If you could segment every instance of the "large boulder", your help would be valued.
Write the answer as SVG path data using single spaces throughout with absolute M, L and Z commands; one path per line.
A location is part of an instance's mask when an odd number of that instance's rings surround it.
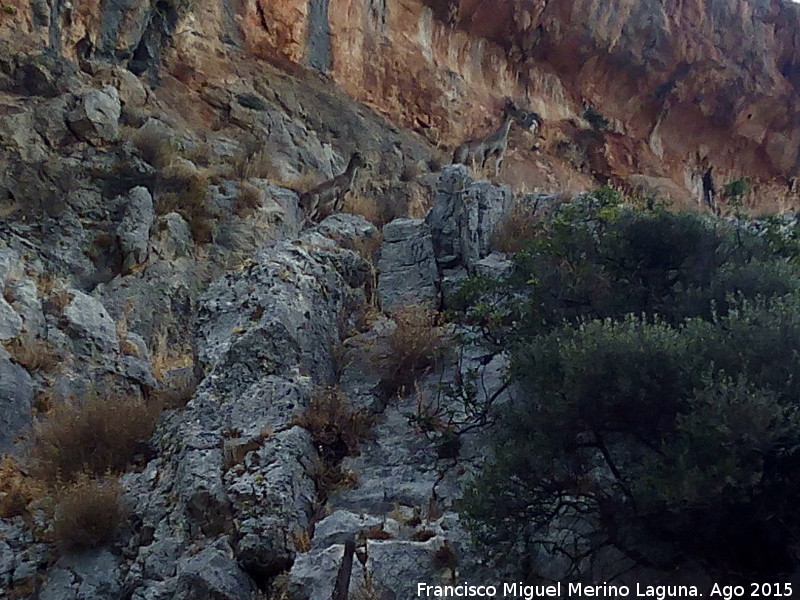
M 123 216 L 117 228 L 117 233 L 123 258 L 123 271 L 128 272 L 134 267 L 142 263 L 147 259 L 150 233 L 155 217 L 152 197 L 147 188 L 141 186 L 133 188 L 128 194 L 123 205 Z
M 193 241 L 189 225 L 181 215 L 175 212 L 171 212 L 158 218 L 156 224 L 153 245 L 153 250 L 161 260 L 169 261 L 188 256 L 193 248 Z
M 236 562 L 227 539 L 222 537 L 214 544 L 205 548 L 195 555 L 184 558 L 178 563 L 178 586 L 173 600 L 250 600 L 256 589 L 252 581 Z
M 215 389 L 229 391 L 236 389 L 243 390 L 259 377 L 274 375 L 291 378 L 298 368 L 319 383 L 330 382 L 333 376 L 331 353 L 332 343 L 339 339 L 339 318 L 349 285 L 360 285 L 369 271 L 366 261 L 353 251 L 323 245 L 326 239 L 319 236 L 318 243 L 299 242 L 295 244 L 284 242 L 266 250 L 238 272 L 230 273 L 211 284 L 202 299 L 196 324 L 198 357 Z
M 72 297 L 70 301 L 63 310 L 64 328 L 72 338 L 73 346 L 78 353 L 85 354 L 119 352 L 119 341 L 115 323 L 100 301 L 76 289 L 68 290 Z
M 116 141 L 119 136 L 119 121 L 121 110 L 119 94 L 116 88 L 108 86 L 100 90 L 89 90 L 80 95 L 77 105 L 69 114 L 67 118 L 70 128 L 79 139 L 90 142 L 107 142 Z
M 329 600 L 333 598 L 334 587 L 346 548 L 341 544 L 337 544 L 320 551 L 314 551 L 298 555 L 289 575 L 288 596 L 293 600 Z M 357 584 L 360 566 L 355 560 L 352 567 L 350 590 L 354 592 L 358 589 Z M 353 595 L 347 597 L 357 597 Z
M 437 188 L 435 203 L 425 219 L 431 228 L 436 257 L 440 267 L 465 266 L 468 270 L 472 270 L 476 262 L 487 256 L 491 251 L 492 235 L 496 226 L 507 214 L 513 200 L 512 194 L 508 186 L 498 186 L 486 181 L 473 182 L 469 177 L 466 168 L 462 165 L 453 165 L 443 169 Z
M 414 304 L 438 309 L 439 303 L 438 274 L 430 229 L 424 220 L 419 219 L 401 218 L 388 223 L 383 230 L 383 240 L 379 262 L 378 293 L 382 309 L 390 312 L 402 306 Z
M 175 471 L 173 492 L 180 506 L 189 530 L 194 534 L 217 535 L 225 531 L 230 521 L 230 512 L 228 499 L 223 481 L 223 454 L 219 443 L 220 437 L 217 432 L 203 430 L 199 427 L 188 425 L 181 441 L 184 446 Z
M 273 576 L 285 570 L 292 564 L 296 550 L 292 538 L 309 529 L 316 490 L 312 476 L 317 455 L 308 432 L 300 427 L 294 428 L 268 437 L 262 447 L 246 455 L 242 463 L 231 469 L 226 476 L 237 531 L 236 556 L 249 572 L 265 577 Z
M 366 243 L 370 240 L 378 240 L 378 231 L 376 227 L 361 216 L 345 213 L 333 213 L 311 229 L 318 232 L 346 248 L 353 248 Z
M 32 379 L 24 368 L 11 361 L 9 355 L 1 345 L 0 348 L 0 454 L 12 450 L 14 438 L 21 434 L 31 423 L 31 408 L 33 403 L 34 391 Z

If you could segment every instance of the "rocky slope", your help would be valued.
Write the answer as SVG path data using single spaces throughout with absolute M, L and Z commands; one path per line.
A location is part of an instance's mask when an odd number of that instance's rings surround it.
M 68 4 L 9 0 L 0 18 L 0 39 L 4 39 L 6 60 L 45 48 L 84 65 L 101 59 L 121 63 L 152 83 L 170 74 L 180 80 L 175 93 L 192 95 L 217 86 L 225 87 L 257 73 L 262 59 L 291 70 L 307 67 L 329 75 L 348 94 L 449 151 L 459 141 L 496 126 L 503 96 L 526 98 L 547 122 L 538 157 L 528 150 L 536 141 L 519 138 L 504 177 L 514 185 L 569 187 L 571 175 L 575 185 L 582 184 L 579 172 L 619 184 L 647 185 L 685 199 L 699 199 L 699 172 L 714 164 L 720 184 L 744 176 L 762 182 L 761 204 L 767 209 L 792 207 L 794 200 L 794 176 L 798 158 L 797 57 L 798 6 L 781 0 L 626 2 L 504 0 L 490 3 L 475 0 L 323 1 L 187 3 L 178 1 Z
M 539 207 L 560 199 L 544 192 L 578 191 L 603 180 L 657 191 L 696 207 L 702 193 L 700 174 L 713 164 L 719 184 L 744 175 L 755 179 L 761 210 L 793 207 L 797 141 L 795 37 L 798 8 L 775 1 L 596 2 L 311 0 L 230 2 L 5 0 L 0 5 L 0 449 L 16 458 L 0 464 L 0 591 L 14 598 L 241 599 L 255 596 L 330 599 L 349 541 L 356 543 L 350 588 L 355 596 L 413 598 L 412 582 L 501 577 L 500 564 L 475 549 L 454 508 L 463 483 L 487 451 L 480 430 L 449 440 L 441 424 L 465 419 L 458 397 L 443 395 L 476 372 L 487 398 L 501 390 L 505 356 L 454 343 L 456 332 L 433 319 L 399 346 L 392 336 L 414 317 L 396 311 L 409 304 L 439 310 L 466 273 L 502 273 L 509 265 L 492 247 L 494 229 L 517 201 Z M 26 454 L 33 443 L 32 424 L 66 401 L 79 405 L 98 394 L 150 401 L 159 396 L 180 395 L 161 415 L 153 436 L 139 440 L 133 466 L 120 479 L 130 520 L 104 548 L 75 553 L 55 545 L 48 495 L 34 486 Z M 545 118 L 541 136 L 514 127 L 500 180 L 512 186 L 472 180 L 463 166 L 443 166 L 456 143 L 497 127 L 505 96 L 514 97 Z M 345 211 L 313 226 L 304 222 L 297 192 L 340 172 L 356 149 L 369 163 L 346 200 Z M 322 444 L 308 415 L 331 385 L 372 425 L 368 434 L 332 449 Z M 422 333 L 457 350 L 433 363 L 392 364 Z M 545 556 L 554 579 L 563 564 Z

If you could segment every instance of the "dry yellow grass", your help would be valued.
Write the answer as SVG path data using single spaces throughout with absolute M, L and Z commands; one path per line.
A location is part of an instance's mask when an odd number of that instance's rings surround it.
M 66 307 L 72 300 L 74 298 L 74 294 L 64 289 L 58 289 L 43 299 L 43 306 L 45 310 L 53 314 L 61 314 Z
M 31 474 L 43 481 L 52 482 L 59 480 L 70 481 L 84 470 L 100 476 L 108 471 L 121 472 L 126 468 L 142 445 L 148 442 L 162 408 L 154 402 L 149 403 L 132 396 L 118 395 L 101 396 L 97 391 L 80 402 L 60 402 L 39 422 L 34 424 L 34 436 L 29 458 Z
M 2 343 L 11 356 L 11 359 L 32 373 L 41 372 L 48 373 L 54 371 L 63 359 L 62 354 L 48 341 L 40 338 L 36 338 L 31 340 L 26 340 L 19 338 L 15 338 Z
M 369 222 L 379 226 L 382 220 L 382 214 L 375 195 L 369 195 L 361 193 L 350 192 L 344 199 L 342 211 L 344 212 L 361 216 Z
M 533 238 L 537 221 L 539 220 L 535 206 L 529 203 L 521 202 L 517 197 L 506 215 L 495 228 L 492 235 L 492 246 L 499 251 L 511 253 L 521 251 L 526 242 Z
M 186 152 L 186 158 L 199 166 L 208 167 L 212 165 L 215 160 L 216 156 L 213 146 L 209 141 L 204 141 L 204 142 L 196 144 Z
M 46 486 L 40 481 L 32 477 L 10 456 L 4 455 L 0 460 L 0 518 L 9 518 L 24 514 L 27 507 L 32 501 L 42 498 L 46 492 Z
M 150 391 L 150 401 L 153 402 L 164 410 L 169 410 L 180 409 L 186 406 L 193 397 L 197 387 L 197 382 L 194 375 L 177 378 L 173 378 L 168 385 L 156 390 Z
M 244 217 L 251 214 L 259 208 L 262 204 L 262 192 L 258 187 L 244 181 L 239 183 L 238 192 L 233 201 L 233 211 L 236 215 Z
M 208 172 L 189 169 L 181 166 L 177 163 L 167 170 L 170 188 L 177 186 L 179 192 L 161 192 L 157 194 L 155 205 L 156 213 L 161 215 L 173 212 L 179 213 L 189 224 L 194 241 L 199 244 L 212 242 L 213 230 L 212 216 L 208 212 L 208 203 L 210 196 L 210 181 Z
M 247 180 L 252 178 L 273 180 L 280 177 L 281 170 L 274 153 L 264 148 L 254 149 L 242 148 L 237 155 L 229 161 L 233 175 L 240 180 Z
M 300 530 L 295 530 L 292 535 L 295 548 L 299 553 L 306 553 L 310 551 L 312 547 L 311 537 L 308 530 L 304 529 Z
M 444 335 L 441 326 L 443 322 L 441 315 L 437 312 L 418 305 L 411 305 L 394 311 L 392 317 L 396 324 L 395 329 L 388 336 L 385 353 L 377 353 L 372 356 L 372 361 L 381 375 L 381 385 L 385 393 L 392 394 L 401 392 L 415 381 L 418 376 L 433 366 L 440 357 L 444 348 Z
M 317 389 L 311 398 L 308 409 L 295 420 L 295 424 L 308 429 L 317 447 L 321 449 L 323 460 L 337 462 L 346 456 L 358 454 L 360 442 L 368 432 L 373 422 L 373 418 L 362 411 L 353 410 L 348 400 L 337 387 L 323 387 Z
M 83 472 L 78 474 L 73 482 L 56 491 L 53 521 L 53 540 L 61 549 L 86 548 L 101 546 L 112 541 L 126 519 L 126 512 L 121 503 L 122 488 L 117 478 L 112 476 L 96 477 L 88 473 Z

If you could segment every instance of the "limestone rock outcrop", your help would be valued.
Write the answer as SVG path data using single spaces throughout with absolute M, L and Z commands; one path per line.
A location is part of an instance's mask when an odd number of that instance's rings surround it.
M 79 97 L 77 105 L 67 116 L 69 126 L 79 139 L 92 142 L 108 142 L 115 141 L 119 134 L 119 120 L 121 112 L 121 105 L 117 88 L 109 86 L 100 90 L 96 89 L 87 91 Z
M 411 305 L 419 305 L 435 309 L 439 307 L 438 276 L 430 228 L 424 220 L 401 218 L 388 223 L 383 229 L 383 242 L 378 268 L 379 272 L 378 291 L 381 306 L 384 311 L 391 312 L 401 307 Z
M 123 257 L 123 270 L 127 272 L 147 259 L 149 244 L 150 233 L 154 220 L 153 200 L 147 188 L 139 186 L 130 191 L 125 201 L 123 217 L 118 227 L 117 232 Z
M 545 127 L 538 148 L 568 161 L 602 180 L 626 185 L 630 177 L 654 177 L 672 181 L 672 195 L 697 196 L 692 186 L 704 164 L 711 163 L 727 181 L 746 175 L 787 204 L 795 197 L 787 188 L 797 168 L 800 115 L 797 99 L 800 57 L 796 46 L 799 6 L 783 0 L 712 0 L 627 2 L 502 0 L 489 4 L 475 0 L 415 0 L 400 4 L 347 0 L 334 3 L 260 0 L 238 7 L 156 3 L 145 0 L 124 4 L 82 3 L 79 9 L 13 0 L 0 23 L 0 37 L 9 48 L 8 55 L 26 57 L 10 61 L 5 74 L 9 87 L 19 86 L 43 97 L 54 98 L 69 88 L 78 64 L 102 85 L 113 84 L 120 98 L 111 98 L 107 87 L 84 94 L 72 85 L 80 105 L 69 116 L 78 135 L 92 140 L 114 137 L 113 113 L 122 101 L 127 108 L 138 106 L 146 96 L 129 76 L 116 75 L 103 64 L 116 61 L 135 74 L 154 80 L 167 71 L 210 102 L 226 104 L 233 120 L 247 125 L 272 117 L 247 98 L 271 98 L 268 89 L 227 91 L 226 67 L 264 59 L 292 70 L 308 68 L 330 75 L 351 97 L 377 108 L 398 124 L 415 130 L 432 142 L 448 147 L 497 127 L 504 96 L 530 99 L 530 106 L 544 117 Z M 325 140 L 306 149 L 320 160 L 319 169 L 331 170 L 321 153 Z M 536 157 L 521 146 L 517 160 L 533 162 Z M 282 145 L 287 138 L 276 128 L 272 137 Z M 52 52 L 26 56 L 47 46 Z
M 526 200 L 557 203 L 572 190 L 608 182 L 682 203 L 702 194 L 702 171 L 714 165 L 718 187 L 746 175 L 771 211 L 796 207 L 800 106 L 799 6 L 777 0 L 577 0 L 404 0 L 259 0 L 243 3 L 5 0 L 0 20 L 0 452 L 22 453 L 33 422 L 55 402 L 101 392 L 159 401 L 182 385 L 179 404 L 168 404 L 151 439 L 143 440 L 121 482 L 129 518 L 109 547 L 71 556 L 51 544 L 46 515 L 35 502 L 0 518 L 0 594 L 56 600 L 90 598 L 245 600 L 282 580 L 290 598 L 329 600 L 347 541 L 357 540 L 350 591 L 413 598 L 413 581 L 446 581 L 465 573 L 494 582 L 499 573 L 477 553 L 456 509 L 465 482 L 488 453 L 483 432 L 473 429 L 452 439 L 419 425 L 468 418 L 454 390 L 468 374 L 480 376 L 479 402 L 502 390 L 509 357 L 467 344 L 420 373 L 413 392 L 386 395 L 379 362 L 396 326 L 391 312 L 408 303 L 440 310 L 461 281 L 471 274 L 507 275 L 514 265 L 493 247 L 493 232 L 512 206 L 512 190 L 536 190 Z M 319 441 L 299 421 L 318 391 L 334 385 L 373 427 L 340 463 L 342 487 L 325 489 Z M 481 172 L 448 162 L 455 144 L 497 128 L 506 95 L 520 101 L 545 119 L 540 133 L 513 129 L 499 182 L 483 181 Z M 356 149 L 368 165 L 346 199 L 347 211 L 309 227 L 298 204 L 299 193 L 339 172 Z M 452 324 L 435 330 L 450 345 L 476 336 Z
M 436 258 L 441 268 L 464 267 L 471 270 L 478 261 L 486 257 L 491 251 L 493 233 L 496 226 L 508 213 L 513 197 L 510 189 L 504 186 L 496 186 L 487 181 L 473 182 L 463 165 L 454 165 L 443 170 L 437 185 L 435 200 L 426 220 L 431 229 Z

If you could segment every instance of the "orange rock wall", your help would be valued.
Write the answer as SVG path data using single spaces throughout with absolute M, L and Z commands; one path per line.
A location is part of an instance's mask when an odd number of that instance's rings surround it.
M 622 181 L 635 172 L 670 177 L 682 183 L 703 159 L 717 165 L 717 171 L 731 177 L 745 175 L 761 179 L 792 177 L 799 165 L 800 124 L 796 90 L 800 84 L 800 56 L 795 44 L 800 32 L 798 7 L 779 0 L 649 0 L 459 0 L 330 0 L 329 12 L 333 78 L 352 96 L 376 108 L 401 125 L 414 129 L 448 148 L 465 137 L 487 131 L 497 124 L 503 96 L 527 97 L 550 125 L 581 115 L 584 106 L 592 105 L 613 124 L 595 162 L 608 165 L 610 179 Z M 276 58 L 303 64 L 307 12 L 306 0 L 258 0 L 261 12 L 272 25 L 271 33 L 251 33 L 258 29 L 252 9 L 243 22 L 254 47 L 271 52 Z
M 589 127 L 579 116 L 590 105 L 610 121 L 610 131 L 592 144 L 590 160 L 600 177 L 623 182 L 634 174 L 668 178 L 690 188 L 700 162 L 713 163 L 721 177 L 792 178 L 800 166 L 800 106 L 800 6 L 783 0 L 330 0 L 328 6 L 331 76 L 347 93 L 447 149 L 464 139 L 496 128 L 504 96 L 526 99 L 544 117 L 547 131 L 563 132 Z M 198 0 L 183 14 L 174 32 L 166 66 L 191 85 L 234 78 L 244 62 L 266 60 L 287 67 L 306 66 L 309 32 L 321 23 L 313 23 L 312 0 Z M 74 59 L 78 42 L 86 37 L 99 47 L 106 3 L 95 0 L 75 0 L 59 17 L 60 52 Z M 36 26 L 31 2 L 9 0 L 3 4 L 14 9 L 0 14 L 0 39 L 16 50 L 47 45 L 48 27 Z M 151 0 L 135 0 L 120 21 L 115 48 L 121 55 L 135 47 L 144 16 L 157 5 Z

